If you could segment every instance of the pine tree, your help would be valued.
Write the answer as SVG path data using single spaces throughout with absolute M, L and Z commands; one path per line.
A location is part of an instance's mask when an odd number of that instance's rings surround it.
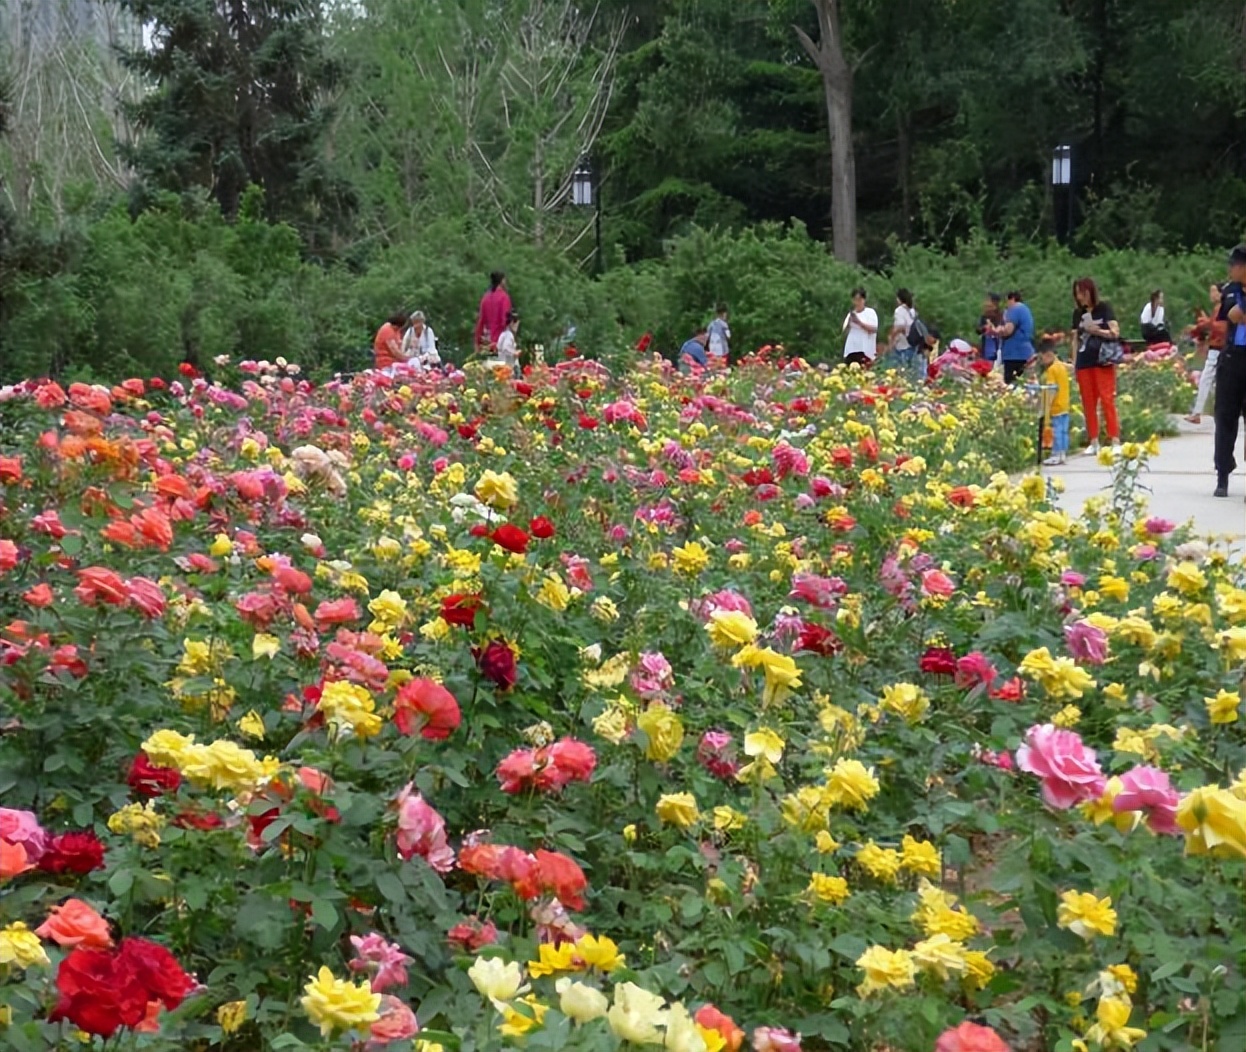
M 335 234 L 342 231 L 356 204 L 350 185 L 335 175 L 323 149 L 331 109 L 327 101 L 340 73 L 327 55 L 322 4 L 317 0 L 119 0 L 147 29 L 148 44 L 123 53 L 123 63 L 146 79 L 151 89 L 128 110 L 138 134 L 122 147 L 138 176 L 137 198 L 140 203 L 155 191 L 206 190 L 229 219 L 236 217 L 248 184 L 263 188 L 269 218 L 292 222 L 302 233 L 312 255 L 328 252 Z

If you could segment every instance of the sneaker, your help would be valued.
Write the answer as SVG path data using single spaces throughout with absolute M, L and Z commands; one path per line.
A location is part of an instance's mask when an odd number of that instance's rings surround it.
M 1083 456 L 1096 456 L 1099 454 L 1100 450 L 1099 442 L 1096 440 L 1090 443 L 1083 452 Z
M 1197 425 L 1201 424 L 1201 414 L 1192 414 L 1185 417 L 1185 421 L 1193 425 Z
M 1054 454 L 1043 461 L 1044 466 L 1057 466 L 1065 464 L 1066 459 L 1064 454 Z
M 1112 443 L 1111 450 L 1114 456 L 1119 458 L 1122 454 L 1122 449 L 1121 444 L 1118 440 Z
M 1214 491 L 1213 496 L 1217 498 L 1227 498 L 1227 480 L 1220 480 L 1217 485 L 1216 489 Z

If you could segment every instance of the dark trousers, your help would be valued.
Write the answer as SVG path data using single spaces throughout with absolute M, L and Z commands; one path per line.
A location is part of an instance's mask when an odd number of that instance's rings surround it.
M 1232 347 L 1222 352 L 1217 367 L 1216 379 L 1214 464 L 1219 481 L 1225 482 L 1236 467 L 1235 450 L 1240 421 L 1246 412 L 1246 347 Z
M 1028 363 L 1023 360 L 1014 360 L 1016 361 L 1005 360 L 1003 373 L 1005 384 L 1012 384 L 1022 376 Z

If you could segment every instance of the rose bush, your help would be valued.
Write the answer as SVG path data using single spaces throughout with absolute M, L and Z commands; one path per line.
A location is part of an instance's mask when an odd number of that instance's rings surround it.
M 33 382 L 1 392 L 0 595 L 8 611 L 0 639 L 0 997 L 5 1045 L 21 1052 L 131 1034 L 149 1050 L 351 1047 L 614 1049 L 623 1041 L 697 1052 L 726 1048 L 896 1050 L 1239 1049 L 1246 1020 L 1246 937 L 1240 925 L 1246 840 L 1246 756 L 1241 701 L 1246 660 L 1246 586 L 1240 566 L 1181 527 L 1141 515 L 1132 487 L 1151 447 L 1126 443 L 1114 492 L 1076 520 L 1051 506 L 1045 479 L 1007 475 L 1032 460 L 1032 411 L 1020 396 L 970 373 L 918 394 L 874 376 L 756 360 L 727 376 L 689 380 L 654 362 L 618 379 L 581 360 L 505 382 L 486 372 L 403 386 L 373 376 L 316 387 L 281 367 L 244 362 L 237 385 L 131 380 L 115 388 Z

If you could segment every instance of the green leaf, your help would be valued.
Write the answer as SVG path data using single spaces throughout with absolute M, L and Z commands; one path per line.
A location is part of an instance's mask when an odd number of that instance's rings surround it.
M 311 913 L 313 920 L 320 926 L 326 930 L 331 931 L 337 926 L 339 918 L 338 911 L 331 901 L 321 898 L 317 898 L 312 902 Z
M 396 873 L 386 870 L 378 874 L 375 880 L 377 891 L 388 900 L 396 904 L 405 902 L 408 896 L 406 888 Z
M 1151 974 L 1152 981 L 1157 981 L 1166 979 L 1176 974 L 1186 967 L 1186 962 L 1178 960 L 1176 961 L 1170 961 L 1162 965 Z

